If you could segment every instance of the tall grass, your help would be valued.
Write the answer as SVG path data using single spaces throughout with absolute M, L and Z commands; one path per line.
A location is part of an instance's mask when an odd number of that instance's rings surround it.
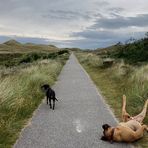
M 97 67 L 102 66 L 103 62 L 103 60 L 96 55 L 91 53 L 86 53 L 88 54 L 81 54 L 81 58 L 79 59 L 81 63 L 88 63 L 86 64 L 90 65 L 94 67 Z
M 130 84 L 130 88 L 128 88 L 127 93 L 127 94 L 132 101 L 130 102 L 133 102 L 133 109 L 135 109 L 136 107 L 135 113 L 137 113 L 141 110 L 141 106 L 137 106 L 137 104 L 141 104 L 146 100 L 144 99 L 148 99 L 148 64 L 140 67 L 135 68 L 133 72 L 131 74 L 128 80 L 129 84 Z M 148 122 L 148 118 L 146 118 L 147 124 Z
M 11 70 L 8 71 L 7 76 L 4 76 L 4 74 L 1 74 L 0 81 L 0 135 L 0 148 L 4 148 L 11 147 L 14 143 L 18 137 L 20 131 L 26 122 L 31 116 L 33 112 L 38 106 L 41 102 L 43 98 L 43 94 L 40 89 L 40 86 L 45 83 L 49 83 L 51 85 L 53 84 L 61 70 L 67 58 L 66 57 L 62 59 L 48 60 L 44 60 L 35 62 L 25 67 L 18 66 L 17 70 L 11 74 Z M 6 74 L 6 70 L 5 68 L 5 72 Z

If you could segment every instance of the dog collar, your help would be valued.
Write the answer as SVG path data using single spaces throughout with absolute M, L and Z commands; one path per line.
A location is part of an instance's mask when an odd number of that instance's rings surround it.
M 115 129 L 114 127 L 111 132 L 111 140 L 109 141 L 113 142 L 114 135 Z

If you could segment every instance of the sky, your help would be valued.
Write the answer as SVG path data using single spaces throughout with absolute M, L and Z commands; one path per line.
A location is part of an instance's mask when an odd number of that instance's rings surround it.
M 144 35 L 148 30 L 148 0 L 0 0 L 0 43 L 4 42 L 10 39 L 15 39 L 23 43 L 30 42 L 42 44 L 53 44 L 59 47 L 76 47 L 86 49 L 93 49 L 110 46 L 110 45 L 115 44 L 120 41 L 124 43 L 126 41 L 131 37 L 138 39 L 144 36 Z

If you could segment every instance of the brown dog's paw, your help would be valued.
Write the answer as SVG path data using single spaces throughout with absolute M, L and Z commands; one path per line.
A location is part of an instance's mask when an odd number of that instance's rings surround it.
M 123 99 L 126 99 L 126 95 L 124 93 L 123 95 Z
M 113 144 L 113 140 L 111 140 L 110 143 Z
M 145 129 L 148 133 L 148 126 L 144 124 L 142 125 L 143 129 Z
M 100 139 L 104 141 L 107 141 L 107 138 L 104 136 L 103 135 Z

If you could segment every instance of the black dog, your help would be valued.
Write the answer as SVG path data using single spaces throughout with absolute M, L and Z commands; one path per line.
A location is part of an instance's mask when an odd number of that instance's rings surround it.
M 56 97 L 55 96 L 55 91 L 51 89 L 49 85 L 47 84 L 45 84 L 41 86 L 41 90 L 42 88 L 43 92 L 44 90 L 47 98 L 47 104 L 49 104 L 51 109 L 52 109 L 54 110 L 55 106 L 55 101 L 58 101 Z M 51 99 L 53 102 L 53 108 L 52 108 Z

